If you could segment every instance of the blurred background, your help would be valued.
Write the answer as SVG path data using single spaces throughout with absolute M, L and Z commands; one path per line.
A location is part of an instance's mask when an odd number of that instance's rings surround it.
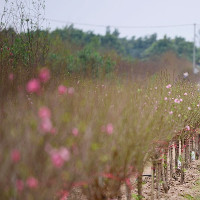
M 95 62 L 98 66 L 98 56 L 102 58 L 102 63 L 104 58 L 108 58 L 110 64 L 105 73 L 112 71 L 129 76 L 133 78 L 140 78 L 158 71 L 162 68 L 181 74 L 188 72 L 195 80 L 199 70 L 200 58 L 199 45 L 200 47 L 200 41 L 199 29 L 200 25 L 198 11 L 200 2 L 196 0 L 189 1 L 183 0 L 162 2 L 158 0 L 143 1 L 127 0 L 123 1 L 105 0 L 101 1 L 93 0 L 74 0 L 76 1 L 62 0 L 57 1 L 49 0 L 41 0 L 37 1 L 31 0 L 7 0 L 9 1 L 0 0 L 1 30 L 7 27 L 18 33 L 38 30 L 48 32 L 48 42 L 51 44 L 47 54 L 47 63 L 53 65 L 52 68 L 59 64 L 69 73 L 77 73 L 82 70 L 70 66 L 78 59 L 80 62 Z M 55 52 L 56 39 L 62 46 L 62 52 Z M 26 23 L 26 19 L 30 19 L 29 23 Z M 66 58 L 61 59 L 62 55 Z M 76 48 L 76 52 L 72 51 Z M 82 53 L 85 57 L 81 57 Z

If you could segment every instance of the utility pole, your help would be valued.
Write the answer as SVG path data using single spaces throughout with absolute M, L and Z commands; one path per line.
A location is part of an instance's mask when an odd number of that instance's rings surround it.
M 194 74 L 198 73 L 196 69 L 196 50 L 195 46 L 196 40 L 196 24 L 194 24 L 194 38 L 193 51 L 193 73 L 196 73 Z

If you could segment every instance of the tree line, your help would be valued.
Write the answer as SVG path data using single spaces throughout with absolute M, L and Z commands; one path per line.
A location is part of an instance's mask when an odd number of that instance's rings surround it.
M 173 52 L 178 56 L 187 58 L 188 60 L 192 60 L 193 54 L 193 42 L 187 41 L 182 37 L 177 36 L 173 39 L 165 35 L 162 39 L 158 39 L 158 37 L 156 33 L 146 36 L 137 38 L 134 36 L 129 39 L 125 37 L 120 37 L 120 32 L 116 29 L 112 32 L 109 27 L 107 27 L 105 35 L 94 34 L 92 31 L 85 32 L 81 30 L 77 29 L 72 25 L 64 27 L 63 29 L 57 29 L 50 33 L 51 38 L 58 36 L 64 41 L 68 41 L 76 45 L 82 46 L 89 46 L 94 48 L 100 51 L 108 51 L 113 50 L 122 56 L 132 59 L 147 59 L 151 57 L 158 56 L 164 53 L 169 51 Z M 198 62 L 200 58 L 199 48 L 196 48 L 197 52 L 197 57 L 196 61 Z

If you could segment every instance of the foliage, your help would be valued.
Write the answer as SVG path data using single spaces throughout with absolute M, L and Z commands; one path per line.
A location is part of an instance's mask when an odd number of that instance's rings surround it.
M 1 168 L 1 199 L 13 198 L 20 199 L 31 199 L 35 198 L 48 199 L 62 194 L 61 190 L 67 193 L 78 185 L 82 188 L 82 192 L 90 199 L 101 199 L 105 196 L 112 198 L 118 196 L 120 185 L 126 181 L 130 176 L 135 177 L 143 172 L 144 167 L 154 151 L 153 147 L 157 141 L 169 141 L 181 130 L 188 126 L 195 129 L 199 124 L 199 93 L 194 85 L 184 81 L 169 83 L 169 78 L 165 75 L 155 77 L 144 83 L 138 83 L 122 79 L 110 80 L 75 79 L 68 77 L 62 80 L 53 74 L 50 83 L 48 72 L 46 78 L 40 74 L 48 70 L 42 69 L 23 89 L 3 102 L 3 110 L 1 110 Z M 30 87 L 30 84 L 37 84 L 33 80 L 41 81 L 39 87 Z M 6 88 L 10 91 L 10 85 L 6 83 Z M 7 79 L 8 83 L 16 80 Z M 65 154 L 60 154 L 63 149 Z M 66 160 L 60 158 L 63 155 Z
M 159 141 L 169 142 L 176 135 L 187 127 L 194 129 L 200 125 L 199 102 L 199 93 L 195 84 L 189 82 L 185 79 L 172 79 L 163 71 L 161 75 L 155 74 L 164 64 L 168 66 L 173 64 L 179 66 L 184 64 L 173 55 L 165 52 L 171 50 L 182 56 L 189 53 L 192 46 L 183 39 L 179 38 L 171 39 L 166 37 L 158 41 L 156 35 L 135 39 L 119 38 L 119 33 L 116 29 L 112 34 L 108 27 L 105 36 L 96 35 L 91 32 L 85 33 L 70 26 L 62 30 L 58 29 L 52 32 L 39 30 L 37 21 L 33 24 L 23 5 L 23 1 L 20 1 L 18 9 L 25 17 L 19 18 L 21 22 L 21 31 L 2 25 L 0 41 L 0 77 L 1 81 L 0 88 L 0 145 L 0 199 L 64 199 L 71 196 L 73 189 L 78 189 L 90 200 L 101 200 L 105 198 L 115 198 L 120 195 L 120 186 L 125 183 L 130 188 L 130 177 L 135 180 L 142 174 L 146 164 L 154 153 Z M 122 74 L 124 69 L 127 75 L 144 74 L 147 70 L 151 76 L 145 81 L 133 81 L 129 79 L 114 76 L 114 72 Z M 167 53 L 162 55 L 159 61 L 151 59 L 143 61 L 135 60 L 126 57 L 145 59 L 150 56 L 158 55 L 162 53 Z M 38 1 L 40 9 L 42 1 Z M 32 2 L 35 7 L 35 1 Z
M 7 0 L 5 3 L 2 16 L 1 15 L 0 28 L 0 33 L 1 63 L 1 68 L 7 66 L 7 60 L 10 60 L 9 64 L 13 67 L 20 65 L 32 67 L 36 67 L 40 64 L 44 64 L 45 60 L 48 50 L 48 31 L 39 30 L 42 29 L 42 23 L 44 20 L 42 17 L 42 12 L 44 9 L 45 0 L 39 0 L 35 1 L 35 0 L 30 1 L 31 7 L 27 8 L 26 2 L 22 1 L 17 1 L 15 2 L 11 0 Z M 30 13 L 30 9 L 34 13 L 34 17 Z M 10 53 L 8 55 L 7 49 Z
M 133 37 L 131 39 L 123 38 L 119 37 L 120 33 L 117 29 L 111 32 L 108 26 L 107 30 L 105 35 L 96 35 L 92 32 L 84 32 L 75 28 L 71 25 L 72 26 L 66 27 L 63 29 L 57 29 L 51 33 L 52 37 L 56 36 L 60 36 L 63 41 L 67 41 L 73 44 L 81 46 L 91 45 L 96 47 L 97 50 L 103 51 L 107 51 L 114 50 L 120 55 L 127 57 L 142 59 L 150 58 L 150 57 L 159 55 L 165 53 L 169 51 L 173 51 L 176 55 L 181 57 L 185 57 L 190 60 L 192 60 L 192 56 L 193 46 L 192 42 L 187 42 L 184 38 L 180 37 L 176 37 L 173 39 L 169 38 L 165 35 L 163 39 L 157 39 L 157 35 L 153 34 L 149 36 L 141 37 L 137 38 Z M 199 54 L 197 60 L 199 60 Z

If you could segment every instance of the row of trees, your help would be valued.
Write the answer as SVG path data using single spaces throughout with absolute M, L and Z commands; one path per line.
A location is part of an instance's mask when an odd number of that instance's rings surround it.
M 77 45 L 84 46 L 88 45 L 102 51 L 103 50 L 115 50 L 119 54 L 131 58 L 146 59 L 150 57 L 162 54 L 168 51 L 172 51 L 181 57 L 185 57 L 190 60 L 192 60 L 193 47 L 193 43 L 187 41 L 182 37 L 176 37 L 172 39 L 166 36 L 162 39 L 157 39 L 157 34 L 153 34 L 148 36 L 136 38 L 134 36 L 130 39 L 125 38 L 121 38 L 118 30 L 116 28 L 112 33 L 109 27 L 107 29 L 105 35 L 97 35 L 90 31 L 86 32 L 75 28 L 71 25 L 62 29 L 57 29 L 49 35 L 54 38 L 54 37 L 59 36 L 64 41 L 69 41 Z M 200 58 L 199 52 L 196 60 Z
M 104 36 L 95 34 L 91 32 L 86 32 L 76 29 L 72 26 L 70 26 L 63 29 L 58 29 L 52 32 L 39 30 L 28 30 L 27 32 L 17 33 L 13 28 L 3 29 L 0 33 L 1 37 L 0 41 L 1 55 L 1 62 L 2 66 L 6 66 L 7 61 L 10 60 L 13 66 L 21 65 L 32 66 L 38 66 L 47 64 L 56 71 L 59 71 L 59 68 L 65 68 L 68 73 L 88 73 L 88 66 L 91 73 L 96 76 L 99 72 L 108 73 L 114 70 L 115 63 L 117 63 L 120 55 L 121 59 L 125 58 L 131 61 L 138 60 L 148 60 L 170 51 L 178 56 L 188 60 L 192 60 L 193 50 L 193 44 L 180 37 L 173 39 L 169 38 L 166 36 L 162 39 L 157 39 L 157 35 L 155 34 L 141 38 L 132 37 L 131 39 L 124 38 L 120 38 L 117 30 L 111 33 L 109 28 Z M 199 49 L 197 49 L 197 63 L 200 57 Z
M 159 71 L 160 67 L 155 67 L 156 63 L 161 60 L 160 55 L 169 52 L 173 52 L 170 54 L 167 53 L 167 61 L 165 61 L 163 66 L 169 70 L 168 60 L 170 60 L 170 55 L 174 54 L 176 57 L 182 57 L 186 66 L 188 72 L 191 65 L 186 60 L 191 61 L 193 52 L 193 43 L 187 41 L 181 37 L 176 37 L 172 39 L 166 36 L 162 39 L 158 39 L 156 34 L 138 38 L 134 37 L 129 39 L 120 37 L 120 32 L 116 29 L 112 32 L 108 26 L 105 35 L 97 35 L 90 31 L 86 32 L 75 28 L 71 25 L 61 29 L 57 29 L 51 32 L 43 27 L 43 23 L 45 20 L 42 14 L 46 5 L 44 0 L 32 0 L 30 5 L 34 12 L 34 16 L 30 15 L 29 10 L 23 1 L 18 1 L 6 0 L 2 17 L 0 23 L 0 73 L 4 74 L 22 67 L 28 67 L 35 68 L 46 65 L 57 73 L 65 71 L 67 73 L 74 73 L 84 75 L 92 75 L 92 77 L 99 77 L 116 72 L 121 72 L 126 73 L 133 72 L 136 77 L 141 74 Z M 179 71 L 184 72 L 183 65 L 178 64 Z M 197 49 L 197 62 L 200 57 L 199 49 Z M 140 66 L 144 64 L 149 67 L 144 69 Z M 157 57 L 156 60 L 151 58 Z M 176 65 L 173 61 L 173 66 Z

